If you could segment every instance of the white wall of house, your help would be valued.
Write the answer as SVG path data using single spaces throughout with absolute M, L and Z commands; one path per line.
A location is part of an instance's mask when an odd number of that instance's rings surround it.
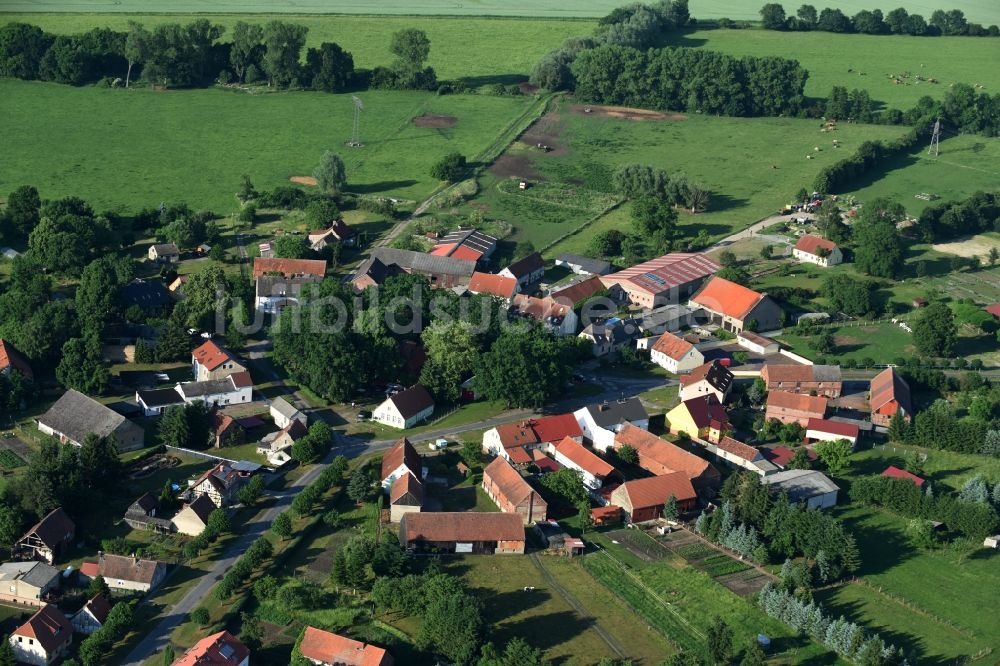
M 492 428 L 484 433 L 482 445 L 483 452 L 494 456 L 502 454 L 504 448 L 500 440 L 500 437 L 497 428 Z
M 237 388 L 229 391 L 199 396 L 184 396 L 184 402 L 189 404 L 200 401 L 205 402 L 207 406 L 218 405 L 227 405 L 248 403 L 252 401 L 252 386 Z
M 834 441 L 844 439 L 850 442 L 854 446 L 856 446 L 856 438 L 827 432 L 821 430 L 807 429 L 806 434 L 806 439 L 817 441 Z
M 16 635 L 12 635 L 9 640 L 14 652 L 15 659 L 20 662 L 34 666 L 46 666 L 53 661 L 60 654 L 65 651 L 65 648 L 51 655 L 47 654 L 45 650 L 37 640 L 28 637 Z
M 394 523 L 399 523 L 404 515 L 408 513 L 421 511 L 421 507 L 415 505 L 395 504 L 390 507 L 390 520 Z
M 88 635 L 92 634 L 101 628 L 101 624 L 93 615 L 88 608 L 84 607 L 71 618 L 71 624 L 76 632 Z
M 408 418 L 403 418 L 393 402 L 389 398 L 373 411 L 373 420 L 387 426 L 402 429 L 410 428 L 424 420 L 432 415 L 435 407 L 432 405 L 418 413 Z
M 613 448 L 615 436 L 622 426 L 618 424 L 609 429 L 597 425 L 586 407 L 574 412 L 574 416 L 583 433 L 584 437 L 589 440 L 594 448 L 599 451 L 604 452 L 609 448 Z M 644 430 L 648 430 L 649 426 L 648 418 L 630 422 L 631 424 Z
M 419 479 L 421 475 L 421 470 L 409 470 L 405 463 L 400 465 L 387 476 L 382 481 L 381 485 L 384 491 L 388 492 L 395 480 L 409 472 L 414 474 Z
M 679 359 L 675 359 L 655 349 L 651 350 L 651 361 L 670 372 L 675 374 L 679 374 L 689 372 L 704 363 L 704 357 L 701 351 L 693 347 Z
M 158 584 L 162 578 L 158 576 L 149 584 L 140 582 L 121 579 L 105 577 L 105 581 L 111 590 L 125 590 L 147 592 Z
M 581 474 L 583 484 L 590 490 L 595 490 L 599 488 L 603 485 L 603 478 L 598 477 L 578 465 L 560 452 L 553 446 L 552 451 L 555 460 L 565 467 L 578 470 Z
M 842 263 L 843 259 L 843 255 L 839 247 L 834 249 L 828 256 L 824 257 L 803 251 L 804 250 L 793 249 L 792 253 L 794 258 L 800 262 L 805 263 L 811 263 L 822 267 L 826 267 L 836 265 Z
M 715 395 L 720 403 L 725 403 L 725 392 L 715 388 L 706 380 L 701 380 L 685 386 L 680 386 L 680 399 L 682 402 L 699 397 L 703 397 L 709 395 Z

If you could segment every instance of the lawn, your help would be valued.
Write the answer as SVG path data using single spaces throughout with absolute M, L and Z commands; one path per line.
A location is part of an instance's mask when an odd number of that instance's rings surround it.
M 902 204 L 910 215 L 916 217 L 928 206 L 943 201 L 963 199 L 978 191 L 997 191 L 1000 185 L 1000 139 L 963 135 L 941 141 L 939 156 L 929 155 L 926 146 L 922 146 L 914 153 L 893 158 L 883 163 L 885 168 L 877 170 L 873 175 L 854 182 L 849 192 L 862 202 L 881 197 L 887 197 Z M 920 192 L 940 196 L 940 201 L 934 202 L 915 198 Z
M 1000 90 L 1000 68 L 994 66 L 1000 54 L 1000 40 L 990 38 L 847 35 L 822 32 L 785 32 L 758 30 L 699 30 L 668 38 L 672 45 L 702 47 L 735 55 L 778 56 L 798 60 L 809 73 L 806 95 L 826 98 L 834 85 L 868 90 L 873 99 L 890 107 L 905 109 L 913 106 L 922 95 L 942 99 L 951 83 L 982 84 L 991 95 Z M 1000 23 L 1000 5 L 983 0 L 982 6 L 990 5 L 994 23 Z M 916 80 L 916 75 L 937 80 L 936 84 Z M 895 84 L 889 75 L 895 75 L 907 84 Z M 867 10 L 876 6 L 870 3 L 857 2 Z M 700 15 L 693 3 L 692 14 Z
M 289 184 L 290 176 L 310 174 L 325 149 L 333 149 L 345 159 L 350 191 L 420 199 L 440 184 L 429 176 L 430 165 L 452 150 L 473 157 L 490 148 L 511 124 L 535 106 L 534 98 L 466 95 L 442 97 L 424 92 L 363 92 L 366 108 L 361 127 L 363 149 L 347 149 L 343 143 L 350 136 L 353 114 L 349 96 L 306 92 L 253 95 L 217 89 L 158 92 L 142 89 L 77 88 L 47 83 L 1 80 L 0 95 L 5 101 L 0 127 L 5 143 L 0 159 L 0 192 L 7 192 L 24 183 L 36 184 L 44 199 L 79 194 L 100 209 L 132 210 L 166 201 L 187 201 L 194 209 L 207 208 L 226 216 L 238 206 L 233 195 L 243 174 L 248 174 L 260 190 Z M 428 113 L 456 117 L 454 128 L 439 129 L 415 127 L 411 119 Z
M 335 42 L 353 55 L 355 66 L 368 69 L 391 64 L 394 58 L 389 49 L 392 33 L 405 28 L 417 28 L 425 31 L 432 44 L 427 64 L 435 68 L 439 79 L 463 79 L 472 85 L 501 82 L 508 83 L 526 79 L 536 61 L 547 51 L 556 47 L 567 37 L 590 34 L 595 26 L 592 20 L 529 20 L 513 18 L 441 18 L 350 16 L 241 15 L 238 3 L 216 8 L 224 13 L 207 17 L 213 22 L 229 28 L 221 39 L 230 40 L 231 26 L 238 21 L 261 23 L 276 19 L 309 27 L 306 47 L 314 47 L 323 42 Z M 32 23 L 56 34 L 73 34 L 100 26 L 124 31 L 129 20 L 136 20 L 149 27 L 164 23 L 182 23 L 205 17 L 192 15 L 192 11 L 209 11 L 194 6 L 210 3 L 189 2 L 148 4 L 149 11 L 161 12 L 167 8 L 170 13 L 136 15 L 122 9 L 125 5 L 145 3 L 127 0 L 122 4 L 108 4 L 102 11 L 122 12 L 113 14 L 2 13 L 0 22 L 17 21 Z M 308 10 L 296 1 L 297 13 L 325 13 L 330 7 L 330 3 L 322 2 L 323 8 Z M 47 8 L 42 6 L 20 7 L 4 2 L 6 11 L 28 11 Z M 254 9 L 281 12 L 281 8 L 256 5 Z M 89 7 L 81 6 L 75 11 L 86 11 Z M 412 15 L 420 11 L 405 11 Z M 618 4 L 608 0 L 607 5 Z
M 776 211 L 798 188 L 810 186 L 815 173 L 822 167 L 846 156 L 866 139 L 888 139 L 900 134 L 900 127 L 842 125 L 836 132 L 842 147 L 834 150 L 828 135 L 821 134 L 818 121 L 783 118 L 753 119 L 693 116 L 686 119 L 635 121 L 584 113 L 565 102 L 528 131 L 481 180 L 480 194 L 472 203 L 489 217 L 513 221 L 516 228 L 512 241 L 529 240 L 540 250 L 594 218 L 594 210 L 545 204 L 502 191 L 498 186 L 512 176 L 545 181 L 547 189 L 557 184 L 564 188 L 610 193 L 613 170 L 621 164 L 642 163 L 666 169 L 670 174 L 684 173 L 693 180 L 704 184 L 714 195 L 708 212 L 694 216 L 681 212 L 681 228 L 692 237 L 702 228 L 713 237 L 722 237 Z M 599 218 L 589 229 L 545 251 L 549 255 L 585 249 L 588 239 L 601 229 L 629 227 L 627 205 Z M 554 149 L 547 153 L 534 147 L 541 140 Z
M 964 454 L 950 451 L 909 446 L 895 443 L 854 453 L 851 460 L 852 475 L 880 474 L 889 465 L 905 468 L 904 457 L 907 451 L 915 450 L 927 456 L 922 476 L 938 487 L 946 487 L 951 491 L 958 491 L 969 478 L 981 473 L 992 484 L 1000 482 L 1000 459 L 977 455 Z

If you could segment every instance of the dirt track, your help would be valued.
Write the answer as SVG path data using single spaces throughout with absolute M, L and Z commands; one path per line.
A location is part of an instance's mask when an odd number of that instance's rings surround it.
M 429 128 L 449 128 L 453 127 L 457 124 L 457 120 L 454 116 L 438 115 L 423 115 L 412 118 L 412 121 L 415 126 Z
M 687 116 L 676 113 L 667 113 L 644 109 L 614 106 L 590 105 L 572 105 L 569 109 L 573 114 L 638 121 L 663 121 L 672 120 L 676 121 L 687 120 Z

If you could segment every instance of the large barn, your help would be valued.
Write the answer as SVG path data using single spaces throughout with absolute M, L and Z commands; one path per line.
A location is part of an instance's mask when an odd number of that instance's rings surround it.
M 407 513 L 401 519 L 399 533 L 400 542 L 403 547 L 421 552 L 492 554 L 523 554 L 525 550 L 525 532 L 522 515 L 514 513 L 439 512 Z

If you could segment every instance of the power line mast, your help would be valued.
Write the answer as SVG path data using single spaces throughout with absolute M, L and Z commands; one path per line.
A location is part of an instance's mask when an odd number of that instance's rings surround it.
M 929 149 L 927 154 L 932 154 L 935 156 L 939 156 L 940 130 L 941 132 L 940 119 L 937 119 L 933 127 L 933 132 Z
M 354 106 L 354 119 L 352 136 L 347 145 L 351 147 L 360 147 L 363 145 L 360 140 L 360 115 L 362 110 L 364 110 L 364 106 L 361 100 L 356 96 L 352 95 L 351 99 Z

